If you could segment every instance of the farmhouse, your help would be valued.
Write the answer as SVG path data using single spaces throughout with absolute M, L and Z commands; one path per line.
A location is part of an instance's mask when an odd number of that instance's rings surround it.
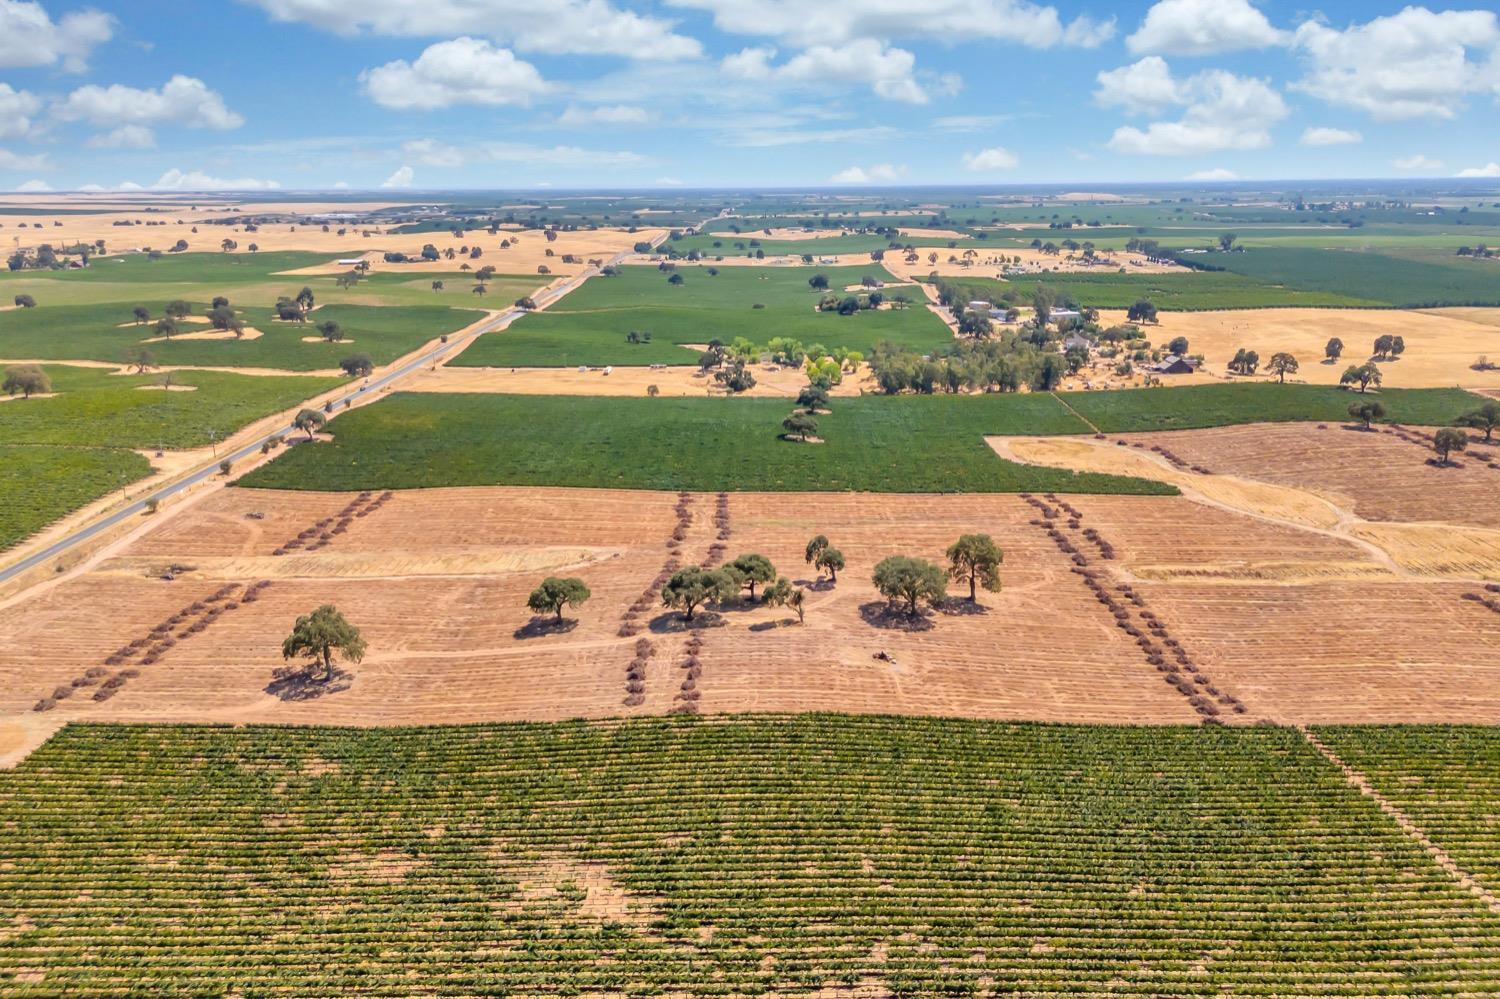
M 1056 322 L 1064 320 L 1077 319 L 1081 319 L 1081 314 L 1078 310 L 1064 309 L 1055 309 L 1050 312 L 1050 317 L 1052 321 Z
M 1061 343 L 1061 348 L 1064 352 L 1075 349 L 1091 350 L 1096 346 L 1094 342 L 1088 338 L 1078 334 L 1073 334 L 1065 338 Z
M 1153 372 L 1159 374 L 1192 374 L 1198 369 L 1195 361 L 1176 355 L 1169 355 L 1149 369 Z

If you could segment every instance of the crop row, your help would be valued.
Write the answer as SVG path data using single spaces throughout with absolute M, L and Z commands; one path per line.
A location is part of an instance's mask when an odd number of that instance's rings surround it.
M 282 994 L 453 992 L 723 996 L 804 993 L 862 983 L 897 994 L 1378 996 L 1484 994 L 1500 988 L 1500 920 L 1459 887 L 1295 732 L 1278 728 L 1056 726 L 907 718 L 798 715 L 390 729 L 69 726 L 0 784 L 0 992 L 99 994 L 122 991 Z M 1496 742 L 1486 735 L 1469 748 L 1479 759 L 1467 812 L 1452 795 L 1435 799 L 1482 841 Z

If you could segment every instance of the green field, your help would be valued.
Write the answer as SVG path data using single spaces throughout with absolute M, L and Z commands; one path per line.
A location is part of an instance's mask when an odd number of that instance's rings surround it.
M 1160 389 L 1062 393 L 1063 397 L 1078 413 L 1105 432 L 1183 430 L 1261 422 L 1317 421 L 1333 423 L 1348 422 L 1347 407 L 1361 396 L 1336 387 L 1261 383 L 1233 383 Z M 1386 408 L 1388 421 L 1420 426 L 1447 425 L 1484 401 L 1479 396 L 1457 389 L 1388 389 L 1362 398 L 1378 398 Z
M 778 439 L 789 404 L 776 399 L 626 398 L 400 393 L 339 417 L 329 425 L 334 441 L 301 446 L 241 479 L 245 485 L 308 490 L 349 490 L 498 484 L 611 488 L 764 491 L 977 492 L 1050 491 L 1162 494 L 1173 490 L 1156 483 L 1013 464 L 999 459 L 983 440 L 984 435 L 1088 434 L 1089 428 L 1051 394 L 876 396 L 835 400 L 831 415 L 817 417 L 823 444 L 803 445 Z M 1120 432 L 1291 420 L 1345 421 L 1351 394 L 1335 388 L 1249 383 L 1229 386 L 1066 394 L 1065 401 L 1105 431 Z M 1382 394 L 1392 419 L 1413 423 L 1447 423 L 1476 404 L 1476 397 L 1454 390 L 1406 390 Z
M 102 369 L 50 364 L 42 366 L 52 382 L 53 396 L 0 400 L 0 550 L 8 548 L 66 514 L 150 474 L 150 463 L 133 449 L 204 447 L 263 417 L 293 407 L 340 384 L 340 378 L 301 376 L 255 376 L 199 371 L 174 372 L 173 385 L 194 387 L 193 392 L 140 388 L 160 383 L 161 375 L 121 376 Z
M 893 242 L 900 246 L 947 247 L 951 244 L 961 247 L 982 245 L 967 239 L 955 240 L 951 237 L 900 235 L 893 238 L 871 233 L 848 233 L 804 239 L 774 239 L 757 230 L 736 234 L 732 232 L 715 232 L 689 236 L 663 244 L 663 250 L 670 249 L 683 256 L 694 250 L 710 258 L 722 257 L 731 262 L 736 258 L 754 257 L 758 252 L 766 256 L 785 256 L 853 254 L 889 250 Z
M 817 312 L 818 294 L 807 283 L 816 273 L 828 277 L 831 293 L 839 294 L 868 275 L 884 281 L 891 275 L 874 263 L 862 268 L 725 267 L 712 276 L 706 267 L 678 266 L 683 285 L 668 285 L 668 275 L 652 267 L 626 267 L 617 276 L 592 278 L 545 311 L 527 315 L 505 330 L 480 337 L 454 361 L 455 365 L 508 367 L 535 366 L 693 364 L 699 353 L 676 345 L 708 343 L 715 338 L 727 344 L 741 336 L 763 346 L 773 337 L 793 337 L 808 346 L 817 344 L 867 352 L 885 339 L 926 351 L 953 342 L 947 325 L 919 304 L 903 310 L 866 311 L 850 316 Z M 903 293 L 915 303 L 924 301 L 919 288 L 897 285 L 885 290 L 887 296 Z M 650 332 L 652 342 L 632 345 L 625 339 L 631 331 Z
M 1276 286 L 1239 274 L 1220 272 L 1202 272 L 1155 274 L 1083 273 L 1057 272 L 1017 277 L 1008 282 L 954 277 L 948 280 L 977 288 L 975 297 L 989 296 L 990 301 L 1003 301 L 1007 291 L 1020 296 L 1017 304 L 1026 305 L 1037 283 L 1046 284 L 1084 307 L 1100 309 L 1126 309 L 1144 298 L 1163 311 L 1194 311 L 1280 307 L 1385 307 L 1384 302 L 1357 298 L 1332 291 L 1308 291 Z
M 112 448 L 17 445 L 0 444 L 0 551 L 5 550 L 76 509 L 151 473 L 147 459 L 132 451 Z M 6 413 L 0 413 L 0 429 L 7 427 Z M 19 403 L 2 403 L 6 407 L 23 405 Z
M 69 726 L 0 783 L 0 990 L 12 994 L 479 995 L 790 996 L 859 985 L 896 996 L 1447 996 L 1493 994 L 1500 985 L 1500 922 L 1289 728 L 1092 727 L 811 715 L 393 729 Z
M 1257 280 L 1305 291 L 1353 295 L 1395 307 L 1409 308 L 1475 305 L 1500 305 L 1500 262 L 1427 254 L 1404 256 L 1398 252 L 1368 252 L 1357 249 L 1333 250 L 1309 247 L 1250 248 L 1243 252 L 1209 254 L 1200 259 Z
M 1397 805 L 1452 856 L 1456 863 L 1493 892 L 1500 891 L 1500 852 L 1497 848 L 1496 824 L 1500 821 L 1500 728 L 1477 726 L 1405 726 L 1399 727 L 1353 726 L 1321 729 L 1318 734 L 1343 760 L 1366 775 L 1377 790 Z M 1490 613 L 1477 605 L 1473 613 Z
M 56 395 L 46 398 L 14 399 L 0 404 L 0 444 L 51 444 L 129 448 L 189 448 L 209 445 L 211 432 L 216 440 L 262 417 L 293 407 L 340 384 L 341 378 L 309 376 L 254 376 L 205 371 L 172 372 L 171 383 L 177 386 L 193 386 L 195 391 L 166 391 L 142 387 L 160 384 L 163 375 L 114 375 L 109 370 L 61 365 L 44 365 Z

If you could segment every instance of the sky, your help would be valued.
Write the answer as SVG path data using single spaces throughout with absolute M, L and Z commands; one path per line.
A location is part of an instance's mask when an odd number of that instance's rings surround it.
M 0 0 L 0 190 L 219 190 L 807 187 L 1500 176 L 1500 16 L 1477 3 L 1404 7 L 1386 0 L 1327 0 L 1320 9 L 1281 0 L 651 0 L 101 0 L 92 7 L 56 0 Z

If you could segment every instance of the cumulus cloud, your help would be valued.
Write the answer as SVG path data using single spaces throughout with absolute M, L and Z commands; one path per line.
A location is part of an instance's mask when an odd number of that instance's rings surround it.
M 380 186 L 385 189 L 391 189 L 408 188 L 412 186 L 414 179 L 414 171 L 412 167 L 404 165 L 393 172 Z
M 0 0 L 0 68 L 23 68 L 59 65 L 67 72 L 78 73 L 87 69 L 87 57 L 95 47 L 109 40 L 113 33 L 114 19 L 107 14 L 91 9 L 71 13 L 54 22 L 40 3 L 23 0 Z
M 725 57 L 720 68 L 727 77 L 752 81 L 776 81 L 809 86 L 836 85 L 867 85 L 881 98 L 912 104 L 925 104 L 930 100 L 929 87 L 937 92 L 950 93 L 957 89 L 958 81 L 952 77 L 940 79 L 926 86 L 918 82 L 915 73 L 915 56 L 910 52 L 873 39 L 859 39 L 839 46 L 816 45 L 799 52 L 782 64 L 772 65 L 777 50 L 767 47 L 751 47 Z
M 166 171 L 150 189 L 157 190 L 184 191 L 244 191 L 277 189 L 281 186 L 274 181 L 251 178 L 218 178 L 199 171 L 185 172 L 175 168 Z M 127 185 L 120 185 L 121 190 L 127 189 Z
M 1149 56 L 1133 64 L 1097 74 L 1098 87 L 1094 95 L 1097 103 L 1105 107 L 1120 107 L 1131 113 L 1144 114 L 1160 113 L 1173 106 L 1184 102 L 1183 88 L 1172 76 L 1168 64 L 1158 56 Z
M 5 83 L 0 83 L 0 139 L 20 138 L 29 135 L 33 128 L 32 116 L 40 110 L 42 103 L 36 96 L 24 90 L 15 90 Z
M 1153 56 L 1132 67 L 1099 74 L 1100 87 L 1095 96 L 1100 103 L 1119 105 L 1138 112 L 1164 111 L 1168 104 L 1183 107 L 1179 120 L 1151 122 L 1145 129 L 1125 125 L 1116 130 L 1107 145 L 1117 152 L 1140 155 L 1194 155 L 1221 151 L 1258 149 L 1271 145 L 1270 127 L 1285 118 L 1289 110 L 1279 93 L 1265 80 L 1237 76 L 1224 70 L 1206 70 L 1180 82 L 1173 79 L 1166 64 Z
M 1359 109 L 1377 120 L 1390 121 L 1429 117 L 1454 118 L 1467 96 L 1488 90 L 1500 95 L 1500 21 L 1492 10 L 1436 12 L 1416 6 L 1339 31 L 1315 20 L 1299 25 L 1292 43 L 1308 62 L 1308 73 L 1294 87 L 1329 103 Z
M 46 182 L 39 179 L 32 179 L 21 184 L 14 190 L 19 193 L 46 193 L 51 192 L 55 189 Z
M 907 175 L 908 170 L 906 165 L 878 164 L 868 167 L 852 166 L 838 172 L 830 178 L 831 182 L 837 184 L 868 185 L 895 183 Z
M 992 147 L 973 153 L 965 153 L 962 157 L 962 164 L 966 170 L 977 172 L 993 172 L 1013 169 L 1019 165 L 1019 159 L 1015 154 L 1002 147 Z
M 1239 179 L 1238 174 L 1226 168 L 1214 168 L 1189 174 L 1185 179 L 1189 181 L 1212 182 L 1233 181 Z
M 78 88 L 57 104 L 55 114 L 64 121 L 82 121 L 98 126 L 113 127 L 111 131 L 90 141 L 91 146 L 110 148 L 148 148 L 155 145 L 153 126 L 169 125 L 197 129 L 230 130 L 243 124 L 244 119 L 226 106 L 222 97 L 199 79 L 175 74 L 161 89 L 140 89 L 117 84 L 106 87 L 91 85 Z
M 1357 144 L 1363 142 L 1363 136 L 1357 131 L 1347 130 L 1330 127 L 1309 127 L 1303 133 L 1300 140 L 1301 145 L 1311 147 L 1324 147 L 1342 145 Z
M 155 136 L 152 129 L 139 125 L 124 125 L 111 131 L 91 137 L 86 144 L 89 148 L 118 148 L 147 149 L 155 147 Z
M 486 40 L 466 37 L 430 45 L 413 63 L 397 60 L 363 72 L 360 79 L 371 99 L 383 107 L 400 110 L 429 110 L 461 105 L 526 105 L 534 97 L 546 91 L 547 85 L 534 66 L 517 58 L 510 50 L 496 47 Z
M 1456 176 L 1462 178 L 1500 178 L 1500 162 L 1491 162 L 1484 166 L 1461 169 Z
M 1160 0 L 1149 10 L 1139 29 L 1126 39 L 1127 47 L 1136 54 L 1165 54 L 1177 56 L 1200 56 L 1244 49 L 1262 48 L 1285 43 L 1288 35 L 1272 26 L 1266 17 L 1246 0 Z
M 675 32 L 670 21 L 622 10 L 605 0 L 343 0 L 250 0 L 278 20 L 306 23 L 342 36 L 370 33 L 407 37 L 480 36 L 511 45 L 519 50 L 558 54 L 599 54 L 646 60 L 672 60 L 696 58 L 703 52 L 699 41 Z
M 1081 17 L 1065 24 L 1055 7 L 1022 0 L 905 0 L 899 4 L 886 0 L 841 0 L 837 3 L 807 3 L 802 0 L 666 0 L 670 6 L 711 12 L 718 29 L 733 34 L 770 37 L 794 46 L 839 45 L 859 39 L 887 40 L 893 38 L 931 37 L 948 42 L 956 38 L 1001 40 L 1038 48 L 1068 45 L 1094 48 L 1114 35 L 1114 22 Z
M 1434 172 L 1442 168 L 1443 163 L 1424 154 L 1415 154 L 1411 156 L 1393 160 L 1391 164 L 1399 170 L 1414 172 Z
M 608 126 L 639 125 L 647 123 L 650 119 L 649 113 L 643 108 L 630 105 L 606 105 L 585 108 L 574 105 L 568 107 L 558 119 L 559 124 L 570 126 L 590 126 L 603 125 Z

